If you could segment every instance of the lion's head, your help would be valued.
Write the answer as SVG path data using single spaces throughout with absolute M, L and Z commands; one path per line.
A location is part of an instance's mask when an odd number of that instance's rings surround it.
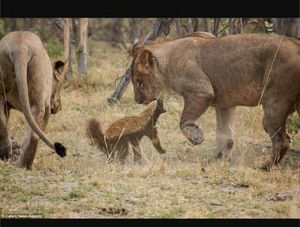
M 65 74 L 67 66 L 67 61 L 63 62 L 64 61 L 56 61 L 53 65 L 53 78 L 52 90 L 51 99 L 51 114 L 55 114 L 60 110 L 62 109 L 61 97 L 60 94 L 63 83 L 63 78 Z
M 161 92 L 163 87 L 163 83 L 162 83 L 157 61 L 155 57 L 151 51 L 146 49 L 140 44 L 135 44 L 132 49 L 132 53 L 133 59 L 131 67 L 131 79 L 133 84 L 134 92 L 134 98 L 137 103 L 147 105 L 152 101 L 157 99 Z

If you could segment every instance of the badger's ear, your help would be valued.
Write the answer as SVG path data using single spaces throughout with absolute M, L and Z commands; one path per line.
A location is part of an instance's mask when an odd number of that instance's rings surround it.
M 66 70 L 68 63 L 68 59 L 64 61 L 59 60 L 53 63 L 53 69 L 55 78 L 59 81 L 62 79 L 65 73 L 64 73 Z
M 147 50 L 142 50 L 139 56 L 139 64 L 140 62 L 141 71 L 143 71 L 148 72 L 150 69 L 154 64 L 154 56 L 151 51 Z
M 140 41 L 136 40 L 133 45 L 131 50 L 131 54 L 133 58 L 135 58 L 143 47 L 143 46 Z

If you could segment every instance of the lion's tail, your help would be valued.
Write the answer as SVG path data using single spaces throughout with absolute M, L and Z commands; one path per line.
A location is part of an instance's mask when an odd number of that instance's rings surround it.
M 106 144 L 104 134 L 101 127 L 100 122 L 99 122 L 94 118 L 87 120 L 87 132 L 88 136 L 92 138 L 94 144 L 98 146 L 101 150 L 106 152 L 107 149 L 105 148 L 107 147 Z
M 21 48 L 16 51 L 14 64 L 16 79 L 17 88 L 19 93 L 19 98 L 24 115 L 28 123 L 32 129 L 41 139 L 42 140 L 59 155 L 62 157 L 66 156 L 66 149 L 62 144 L 57 142 L 53 143 L 45 134 L 40 128 L 36 122 L 32 114 L 30 107 L 30 103 L 28 91 L 27 68 L 29 60 L 26 55 L 26 49 L 22 48 Z

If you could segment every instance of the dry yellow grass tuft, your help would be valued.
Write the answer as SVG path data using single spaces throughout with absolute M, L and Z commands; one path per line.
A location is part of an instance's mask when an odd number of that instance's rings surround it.
M 111 165 L 106 163 L 106 157 L 93 146 L 85 135 L 85 125 L 88 118 L 95 117 L 107 125 L 118 118 L 139 113 L 144 107 L 135 103 L 131 83 L 118 106 L 109 107 L 105 99 L 110 96 L 115 87 L 115 79 L 123 73 L 130 59 L 126 54 L 119 49 L 110 47 L 107 42 L 91 42 L 88 74 L 86 78 L 78 79 L 82 88 L 65 90 L 62 94 L 63 110 L 56 115 L 52 116 L 46 130 L 51 139 L 62 141 L 68 149 L 68 156 L 62 160 L 56 155 L 51 155 L 50 149 L 40 141 L 32 172 L 16 168 L 10 163 L 0 162 L 0 183 L 1 216 L 6 217 L 11 214 L 38 214 L 49 218 L 106 217 L 125 217 L 196 218 L 237 217 L 300 218 L 299 188 L 300 171 L 292 166 L 300 158 L 287 155 L 281 167 L 265 173 L 255 168 L 271 153 L 266 147 L 271 142 L 261 126 L 262 112 L 261 108 L 238 108 L 234 132 L 235 143 L 231 161 L 212 160 L 212 151 L 215 146 L 215 130 L 216 126 L 214 109 L 210 108 L 198 121 L 205 134 L 205 142 L 199 146 L 192 146 L 182 134 L 179 128 L 179 120 L 183 104 L 182 99 L 174 94 L 167 94 L 165 105 L 168 112 L 160 117 L 158 124 L 158 130 L 162 145 L 168 152 L 164 155 L 159 155 L 147 139 L 142 140 L 143 165 L 134 165 L 130 156 L 125 166 Z M 9 123 L 10 134 L 20 140 L 25 128 L 25 120 L 21 113 L 13 112 Z M 273 199 L 276 192 L 295 191 L 281 202 Z M 294 144 L 299 143 L 299 138 L 295 137 Z

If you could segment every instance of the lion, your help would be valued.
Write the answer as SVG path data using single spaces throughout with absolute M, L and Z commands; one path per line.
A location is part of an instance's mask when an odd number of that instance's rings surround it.
M 105 152 L 107 156 L 109 162 L 116 160 L 123 164 L 128 154 L 128 149 L 129 143 L 133 146 L 134 162 L 136 163 L 140 163 L 142 157 L 140 148 L 139 143 L 142 138 L 146 135 L 150 139 L 153 145 L 158 152 L 162 154 L 167 153 L 161 146 L 156 127 L 157 120 L 161 114 L 167 112 L 163 107 L 163 102 L 160 100 L 150 103 L 146 108 L 146 109 L 137 116 L 126 117 L 119 119 L 114 122 L 105 130 L 102 129 L 100 124 L 97 120 L 93 118 L 88 121 L 87 126 L 87 132 L 88 134 L 98 146 L 101 150 Z
M 62 85 L 62 81 L 67 63 L 62 61 L 57 61 L 52 65 L 45 49 L 39 37 L 33 33 L 25 31 L 13 31 L 4 36 L 0 42 L 0 77 L 2 84 L 0 87 L 0 153 L 1 159 L 8 159 L 12 152 L 12 142 L 8 135 L 7 125 L 9 118 L 9 113 L 11 109 L 15 109 L 23 113 L 28 123 L 28 129 L 22 144 L 22 152 L 20 158 L 17 163 L 17 166 L 31 169 L 36 152 L 39 137 L 53 150 L 63 158 L 66 154 L 66 149 L 60 142 L 53 143 L 43 132 L 49 119 L 50 113 L 54 114 L 61 110 L 61 103 L 60 92 Z
M 237 34 L 214 38 L 195 36 L 184 37 L 170 41 L 145 45 L 137 44 L 133 46 L 132 51 L 133 59 L 131 67 L 131 80 L 133 84 L 135 101 L 140 104 L 147 104 L 156 99 L 161 92 L 168 89 L 174 91 L 182 96 L 184 100 L 184 106 L 180 121 L 180 127 L 183 133 L 190 142 L 195 145 L 201 144 L 204 140 L 203 132 L 194 122 L 211 106 L 216 109 L 217 127 L 216 139 L 217 141 L 216 158 L 227 158 L 233 146 L 233 140 L 232 131 L 236 106 L 248 106 L 253 107 L 262 104 L 264 112 L 263 123 L 264 129 L 269 135 L 272 142 L 272 157 L 260 167 L 267 170 L 280 162 L 289 148 L 289 136 L 286 131 L 286 121 L 289 115 L 296 110 L 300 115 L 300 41 L 289 37 L 278 35 L 254 34 Z

